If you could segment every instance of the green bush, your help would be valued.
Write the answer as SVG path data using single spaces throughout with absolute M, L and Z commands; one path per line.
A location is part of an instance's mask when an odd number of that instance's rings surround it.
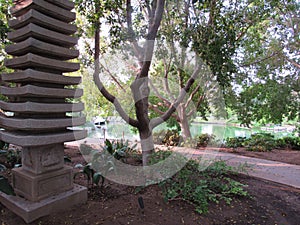
M 195 211 L 199 213 L 204 213 L 208 211 L 208 207 L 210 202 L 218 203 L 220 201 L 224 201 L 229 204 L 232 202 L 233 197 L 246 196 L 249 194 L 244 190 L 244 185 L 231 178 L 235 170 L 231 167 L 227 166 L 224 161 L 216 162 L 209 166 L 206 170 L 202 171 L 199 170 L 199 163 L 194 160 L 189 160 L 181 170 L 172 177 L 165 180 L 159 184 L 162 189 L 163 196 L 166 201 L 171 200 L 182 200 L 187 202 L 195 207 Z M 159 151 L 151 162 L 155 163 L 168 157 L 173 152 L 167 151 Z
M 245 147 L 250 151 L 257 151 L 262 152 L 269 151 L 275 148 L 288 148 L 296 150 L 300 150 L 300 137 L 284 137 L 279 139 L 275 139 L 273 135 L 269 133 L 256 133 L 258 134 L 254 134 L 249 138 L 237 137 L 231 138 L 227 138 L 226 141 L 226 147 L 230 147 L 234 148 L 239 147 Z
M 244 147 L 244 143 L 246 139 L 246 137 L 234 137 L 232 138 L 226 138 L 225 143 L 226 147 L 233 148 Z
M 4 165 L 5 164 L 9 167 L 13 168 L 15 167 L 19 167 L 20 164 L 21 166 L 22 156 L 21 151 L 18 149 L 8 148 L 10 149 L 0 150 L 0 156 L 3 156 L 5 159 Z
M 162 144 L 166 146 L 178 146 L 180 143 L 182 138 L 181 137 L 178 131 L 179 130 L 174 129 L 172 130 L 164 130 L 157 132 L 156 131 L 153 135 L 153 140 L 155 144 Z
M 300 150 L 300 137 L 284 137 L 277 140 L 277 146 L 281 148 L 289 148 L 295 150 Z
M 101 172 L 96 172 L 92 167 L 92 163 L 89 163 L 85 165 L 79 164 L 75 165 L 75 168 L 78 169 L 78 168 L 80 169 L 78 172 L 74 173 L 74 178 L 75 180 L 78 175 L 82 174 L 86 177 L 88 184 L 88 188 L 90 184 L 98 186 L 103 187 L 103 186 L 105 179 Z
M 116 169 L 115 165 L 114 160 L 117 156 L 113 154 L 115 149 L 110 141 L 106 140 L 106 144 L 103 151 L 99 151 L 98 149 L 93 149 L 89 150 L 89 154 L 91 157 L 91 162 L 88 163 L 84 165 L 80 164 L 75 165 L 75 169 L 79 169 L 79 171 L 75 172 L 74 174 L 74 178 L 75 180 L 78 175 L 82 174 L 85 176 L 88 182 L 88 187 L 89 187 L 91 183 L 92 187 L 94 185 L 102 187 L 104 183 L 106 174 L 111 171 L 115 171 Z
M 136 144 L 132 145 L 134 146 L 129 146 L 129 143 L 127 139 L 127 141 L 119 140 L 111 141 L 107 139 L 106 138 L 105 145 L 101 148 L 103 148 L 103 150 L 108 152 L 109 153 L 115 158 L 118 160 L 126 158 L 131 154 L 135 153 L 137 152 L 135 148 L 138 145 Z
M 112 171 L 116 172 L 115 160 L 125 160 L 127 157 L 132 156 L 137 153 L 136 148 L 135 150 L 136 144 L 130 146 L 128 141 L 119 140 L 111 141 L 107 139 L 104 146 L 102 146 L 102 151 L 93 148 L 85 144 L 81 145 L 80 149 L 83 154 L 87 154 L 91 156 L 91 162 L 85 165 L 79 164 L 76 165 L 75 168 L 80 170 L 74 174 L 74 180 L 78 175 L 83 174 L 86 178 L 89 184 L 94 185 L 102 187 L 105 181 L 105 177 L 108 173 Z
M 245 147 L 247 147 L 247 150 L 252 151 L 262 151 L 260 152 L 270 151 L 276 147 L 277 143 L 277 142 L 272 134 L 268 133 L 255 133 L 257 134 L 252 134 L 251 137 L 244 142 Z
M 7 143 L 3 141 L 0 140 L 0 148 L 1 150 L 5 150 L 9 148 L 9 143 Z
M 201 134 L 195 138 L 196 142 L 196 147 L 208 147 L 206 146 L 210 145 L 214 144 L 216 136 L 212 134 L 203 133 L 205 134 Z

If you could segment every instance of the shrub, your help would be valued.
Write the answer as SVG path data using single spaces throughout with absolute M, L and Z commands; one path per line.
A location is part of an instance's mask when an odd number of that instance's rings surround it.
M 230 138 L 226 138 L 225 142 L 226 146 L 226 147 L 233 148 L 244 147 L 244 143 L 246 139 L 246 137 L 234 137 Z
M 180 144 L 181 138 L 180 134 L 179 134 L 178 130 L 174 129 L 172 130 L 164 130 L 157 132 L 156 131 L 153 135 L 153 140 L 155 144 L 162 144 L 168 146 L 177 146 Z
M 111 140 L 106 139 L 105 143 L 106 144 L 102 147 L 104 151 L 106 151 L 112 155 L 112 156 L 118 160 L 123 159 L 129 156 L 129 155 L 137 152 L 135 148 L 137 144 L 132 145 L 134 146 L 129 146 L 129 144 L 128 140 L 124 142 L 123 140 L 109 141 Z
M 277 140 L 277 146 L 283 148 L 289 148 L 295 150 L 300 150 L 300 137 L 284 137 Z
M 194 160 L 189 160 L 181 170 L 172 177 L 165 180 L 158 185 L 162 188 L 163 195 L 165 200 L 182 200 L 187 202 L 195 207 L 195 211 L 199 213 L 204 213 L 208 211 L 209 202 L 213 202 L 217 203 L 220 201 L 224 201 L 228 204 L 230 204 L 233 197 L 246 196 L 249 194 L 244 190 L 244 185 L 229 177 L 234 173 L 233 168 L 226 165 L 226 163 L 222 161 L 213 163 L 204 171 L 198 170 L 199 166 L 198 162 Z M 157 153 L 154 161 L 156 162 L 163 159 L 171 154 L 171 152 L 161 152 Z
M 88 186 L 90 184 L 102 187 L 104 183 L 106 174 L 111 171 L 116 172 L 115 161 L 113 160 L 123 160 L 130 155 L 131 156 L 137 152 L 135 148 L 136 144 L 129 146 L 129 142 L 121 140 L 111 141 L 107 139 L 104 146 L 102 146 L 103 151 L 100 151 L 89 146 L 85 144 L 81 145 L 81 152 L 84 154 L 89 154 L 91 157 L 91 162 L 85 165 L 78 164 L 74 167 L 80 170 L 74 174 L 74 180 L 79 174 L 83 174 L 86 178 L 88 182 Z
M 149 164 L 152 165 L 164 160 L 169 157 L 172 153 L 172 151 L 167 151 L 160 150 L 156 151 L 152 154 L 151 155 L 149 160 Z
M 178 130 L 174 129 L 172 130 L 168 130 L 163 141 L 163 144 L 167 146 L 178 146 L 180 142 L 181 138 L 180 134 L 179 134 Z
M 99 182 L 100 183 L 100 187 L 104 187 L 103 186 L 105 179 L 102 173 L 100 172 L 96 172 L 92 167 L 92 163 L 89 163 L 84 166 L 81 164 L 79 164 L 75 165 L 75 168 L 80 168 L 80 170 L 78 172 L 74 173 L 74 179 L 76 179 L 76 178 L 79 174 L 83 174 L 86 178 L 88 182 L 88 187 L 90 183 L 91 184 L 94 185 L 99 186 Z M 101 184 L 100 182 L 101 180 Z
M 3 150 L 8 149 L 9 148 L 9 144 L 5 142 L 0 140 L 0 149 Z
M 8 149 L 2 150 L 0 151 L 0 155 L 4 157 L 5 162 L 4 162 L 7 166 L 12 168 L 17 167 L 19 167 L 21 165 L 22 157 L 21 151 L 18 149 L 10 148 Z
M 269 133 L 259 133 L 255 134 L 252 134 L 250 138 L 246 140 L 245 141 L 244 143 L 247 148 L 247 150 L 252 151 L 269 151 L 275 148 L 277 143 L 276 142 L 275 138 L 274 140 L 274 135 L 273 135 Z
M 215 139 L 215 135 L 211 134 L 204 133 L 206 134 L 201 134 L 195 138 L 196 140 L 196 147 L 207 147 L 208 145 L 212 145 L 214 143 Z
M 74 173 L 74 180 L 78 175 L 82 174 L 86 177 L 89 187 L 89 184 L 99 186 L 99 182 L 100 183 L 100 187 L 102 187 L 104 183 L 106 174 L 111 171 L 115 171 L 115 169 L 114 158 L 116 157 L 106 150 L 102 151 L 100 151 L 96 149 L 92 149 L 90 152 L 91 158 L 91 162 L 90 162 L 85 165 L 79 164 L 75 165 L 75 169 L 80 169 L 78 172 Z M 112 142 L 108 142 L 106 143 L 110 143 Z

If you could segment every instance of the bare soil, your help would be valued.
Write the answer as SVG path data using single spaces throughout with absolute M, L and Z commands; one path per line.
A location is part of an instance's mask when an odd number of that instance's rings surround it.
M 300 190 L 279 184 L 250 177 L 243 175 L 238 175 L 236 179 L 247 185 L 246 189 L 251 196 L 234 199 L 230 206 L 223 202 L 216 204 L 211 204 L 208 213 L 203 215 L 197 214 L 192 206 L 182 200 L 165 202 L 161 193 L 160 189 L 157 185 L 153 185 L 136 194 L 136 188 L 122 185 L 106 181 L 104 188 L 100 189 L 95 187 L 89 190 L 88 198 L 88 202 L 42 218 L 32 223 L 35 225 L 59 225 L 68 224 L 85 225 L 93 224 L 118 225 L 129 224 L 138 225 L 142 224 L 147 225 L 173 225 L 186 224 L 191 225 L 195 224 L 210 225 L 248 225 L 300 225 Z M 23 220 L 0 204 L 0 225 L 21 225 L 25 224 Z M 299 163 L 299 159 L 295 161 L 300 152 L 294 156 L 288 151 L 283 150 L 273 152 L 272 156 L 264 157 L 267 153 L 252 156 L 287 162 Z M 69 148 L 65 150 L 66 155 L 71 157 L 73 166 L 78 163 L 83 163 L 83 159 L 77 148 Z M 138 202 L 139 197 L 143 198 L 145 208 L 143 212 L 140 208 Z M 87 185 L 85 179 L 79 178 L 74 181 L 82 185 Z M 249 154 L 242 151 L 236 154 Z

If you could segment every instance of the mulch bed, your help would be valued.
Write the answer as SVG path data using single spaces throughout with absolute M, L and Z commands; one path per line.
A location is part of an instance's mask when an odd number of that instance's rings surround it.
M 300 218 L 300 190 L 271 182 L 253 178 L 245 175 L 238 175 L 237 179 L 241 182 L 248 185 L 246 188 L 251 197 L 244 197 L 233 201 L 231 205 L 221 202 L 218 204 L 211 204 L 208 213 L 203 215 L 197 214 L 191 205 L 183 201 L 177 201 L 165 202 L 157 185 L 153 185 L 143 190 L 137 194 L 135 188 L 106 181 L 104 187 L 101 189 L 95 187 L 89 190 L 89 194 L 87 203 L 67 209 L 65 211 L 44 217 L 32 223 L 35 225 L 61 225 L 65 224 L 88 225 L 93 224 L 120 225 L 124 224 L 163 225 L 191 224 L 214 225 L 231 225 L 235 224 L 239 225 L 254 224 L 269 225 L 274 224 L 295 225 L 299 224 Z M 21 225 L 26 224 L 20 218 L 0 204 L 0 225 Z M 77 147 L 65 149 L 65 154 L 73 160 L 69 164 L 73 166 L 79 163 L 85 163 Z M 143 198 L 145 207 L 144 212 L 139 208 L 138 201 L 139 196 Z M 74 181 L 82 185 L 86 185 L 84 178 L 79 177 Z M 280 153 L 284 155 L 275 157 L 286 159 L 287 157 L 283 150 Z

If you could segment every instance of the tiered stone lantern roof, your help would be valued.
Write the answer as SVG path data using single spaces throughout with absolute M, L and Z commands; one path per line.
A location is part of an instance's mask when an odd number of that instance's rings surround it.
M 72 11 L 75 4 L 67 0 L 16 0 L 10 11 L 15 18 L 8 22 L 12 30 L 8 35 L 8 39 L 13 43 L 6 47 L 6 52 L 13 57 L 5 60 L 5 67 L 15 70 L 14 72 L 1 75 L 2 83 L 7 84 L 0 87 L 1 94 L 7 97 L 8 101 L 0 101 L 1 111 L 8 112 L 0 115 L 0 140 L 22 147 L 22 167 L 13 170 L 13 187 L 18 196 L 32 203 L 42 201 L 65 192 L 73 191 L 73 194 L 66 194 L 68 201 L 76 203 L 75 199 L 86 199 L 86 191 L 73 184 L 72 168 L 64 165 L 64 142 L 86 138 L 86 130 L 73 130 L 72 127 L 85 124 L 85 118 L 80 113 L 84 108 L 83 104 L 77 101 L 74 104 L 72 100 L 82 97 L 83 91 L 72 87 L 81 83 L 81 77 L 67 76 L 67 73 L 79 70 L 81 66 L 75 60 L 80 52 L 73 47 L 77 44 L 77 39 L 74 35 L 77 29 L 73 23 L 77 15 Z M 30 213 L 19 213 L 28 223 L 42 215 L 37 216 L 34 210 Z M 4 204 L 8 202 L 7 198 L 3 200 Z M 52 202 L 49 207 L 53 208 Z

